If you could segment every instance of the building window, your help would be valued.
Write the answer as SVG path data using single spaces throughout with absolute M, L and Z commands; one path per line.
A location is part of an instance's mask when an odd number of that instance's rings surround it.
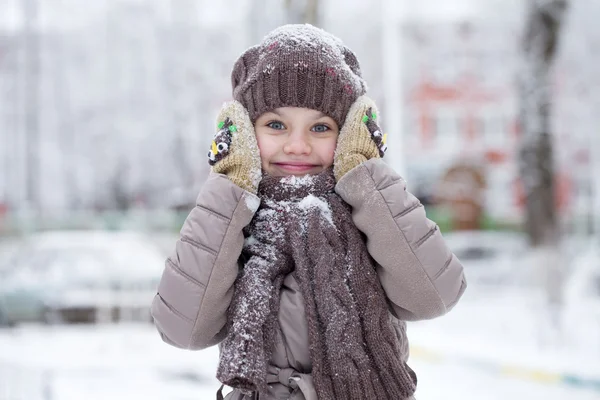
M 488 109 L 483 111 L 478 115 L 473 117 L 474 130 L 475 134 L 481 141 L 484 145 L 494 147 L 505 146 L 508 142 L 510 132 L 508 123 L 507 114 L 500 109 Z
M 508 133 L 506 127 L 505 120 L 504 116 L 500 113 L 491 113 L 493 114 L 488 114 L 484 120 L 483 128 L 484 130 L 484 136 L 486 144 L 495 145 L 501 145 L 505 143 L 506 136 Z
M 462 138 L 462 121 L 461 114 L 456 110 L 441 108 L 434 114 L 432 126 L 436 129 L 433 131 L 437 146 L 448 146 L 457 143 Z

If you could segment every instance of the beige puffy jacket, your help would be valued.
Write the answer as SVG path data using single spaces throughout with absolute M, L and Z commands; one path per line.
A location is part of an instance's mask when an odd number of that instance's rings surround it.
M 445 314 L 456 304 L 466 288 L 462 265 L 448 248 L 436 224 L 426 218 L 424 208 L 414 196 L 407 191 L 405 181 L 380 159 L 372 159 L 358 166 L 346 174 L 336 186 L 335 190 L 353 209 L 353 219 L 357 227 L 366 235 L 368 250 L 376 262 L 381 283 L 389 300 L 391 318 L 402 345 L 400 357 L 406 360 L 408 356 L 408 341 L 406 337 L 405 322 L 434 318 Z M 197 205 L 190 213 L 183 226 L 174 252 L 168 259 L 151 310 L 157 329 L 165 342 L 184 349 L 199 350 L 217 344 L 225 337 L 226 315 L 233 293 L 233 286 L 240 267 L 238 263 L 244 240 L 243 229 L 251 220 L 259 205 L 258 197 L 236 186 L 225 175 L 211 173 L 197 199 Z M 260 400 L 288 399 L 293 400 L 317 400 L 310 373 L 311 369 L 304 304 L 297 282 L 291 273 L 285 278 L 281 292 L 279 319 L 283 337 L 278 338 L 269 370 L 270 394 L 261 396 Z M 226 397 L 232 400 L 246 399 L 242 394 L 235 390 Z

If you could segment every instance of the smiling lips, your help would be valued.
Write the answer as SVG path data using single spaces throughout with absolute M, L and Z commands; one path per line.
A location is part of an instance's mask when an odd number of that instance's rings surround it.
M 274 163 L 275 165 L 281 169 L 292 172 L 303 172 L 308 171 L 316 167 L 317 167 L 317 165 L 308 163 L 296 162 L 283 162 L 279 163 Z

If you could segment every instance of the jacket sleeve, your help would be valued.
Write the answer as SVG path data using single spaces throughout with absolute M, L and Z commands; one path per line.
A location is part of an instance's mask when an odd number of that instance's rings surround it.
M 164 271 L 151 307 L 151 312 L 155 325 L 164 341 L 177 347 L 194 350 L 209 347 L 221 341 L 225 335 L 226 313 L 233 294 L 233 285 L 239 270 L 238 261 L 244 243 L 243 228 L 250 222 L 260 203 L 259 198 L 235 185 L 224 175 L 211 173 L 198 196 L 195 207 L 190 213 L 184 223 L 173 254 L 166 261 Z
M 448 248 L 436 224 L 426 217 L 424 208 L 416 197 L 406 190 L 406 182 L 390 167 L 380 159 L 372 159 L 352 169 L 337 183 L 336 192 L 353 207 L 353 220 L 356 225 L 366 236 L 368 251 L 377 263 L 377 271 L 393 312 L 399 319 L 412 321 L 435 318 L 449 312 L 460 298 L 467 287 L 462 264 Z

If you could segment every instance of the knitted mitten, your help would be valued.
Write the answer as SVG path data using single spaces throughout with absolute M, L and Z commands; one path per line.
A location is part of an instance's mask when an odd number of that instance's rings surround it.
M 254 128 L 247 111 L 238 101 L 232 101 L 224 104 L 217 118 L 218 126 L 218 131 L 214 137 L 211 148 L 208 154 L 209 163 L 212 167 L 213 172 L 224 174 L 235 184 L 251 193 L 256 194 L 259 182 L 262 178 L 260 153 L 255 136 Z
M 383 135 L 376 121 L 378 117 L 375 102 L 363 94 L 351 106 L 346 117 L 346 120 L 340 132 L 334 158 L 334 174 L 337 182 L 349 171 L 360 164 L 370 159 L 382 157 L 387 149 L 386 140 L 387 135 Z

